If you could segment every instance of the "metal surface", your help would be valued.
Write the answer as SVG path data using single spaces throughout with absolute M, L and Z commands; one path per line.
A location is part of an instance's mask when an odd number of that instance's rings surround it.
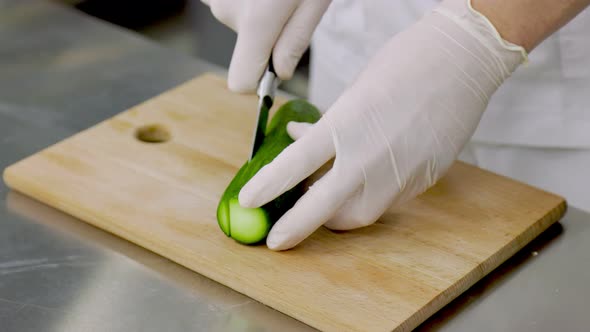
M 307 331 L 309 327 L 161 257 L 14 192 L 9 192 L 2 182 L 0 191 L 0 332 L 53 331 Z M 174 53 L 127 32 L 50 3 L 27 1 L 4 6 L 0 12 L 0 168 L 4 167 L 45 147 L 208 70 L 218 69 L 195 59 Z M 425 331 L 585 331 L 589 325 L 590 273 L 590 214 L 571 208 L 562 221 L 419 328 Z
M 253 139 L 251 152 L 249 158 L 250 161 L 254 156 L 263 142 L 265 135 L 269 112 L 273 104 L 277 88 L 280 82 L 275 72 L 271 60 L 261 79 L 259 85 L 257 92 L 259 100 L 257 112 L 257 118 L 256 125 L 254 129 Z

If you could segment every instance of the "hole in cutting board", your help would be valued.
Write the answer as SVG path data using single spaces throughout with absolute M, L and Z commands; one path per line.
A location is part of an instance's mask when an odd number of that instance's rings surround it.
M 169 140 L 171 136 L 168 130 L 164 126 L 157 124 L 150 124 L 138 128 L 135 133 L 135 137 L 139 140 L 143 142 L 152 143 L 161 143 L 165 142 Z

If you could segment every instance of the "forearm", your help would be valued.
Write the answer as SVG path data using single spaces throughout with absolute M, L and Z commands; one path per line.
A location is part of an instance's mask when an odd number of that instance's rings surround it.
M 587 7 L 590 5 L 590 0 L 472 0 L 472 7 L 487 17 L 494 25 L 505 40 L 523 46 L 529 52 L 545 39 L 559 29 Z

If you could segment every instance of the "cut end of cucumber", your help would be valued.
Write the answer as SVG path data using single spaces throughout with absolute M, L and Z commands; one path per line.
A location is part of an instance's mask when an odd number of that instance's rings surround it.
M 232 198 L 227 203 L 228 215 L 229 219 L 227 224 L 231 231 L 230 233 L 232 238 L 237 241 L 244 244 L 255 244 L 265 239 L 271 227 L 271 222 L 268 214 L 263 208 L 245 208 L 240 205 L 237 198 Z
M 222 201 L 219 205 L 217 212 L 217 218 L 219 226 L 221 229 L 228 237 L 231 236 L 230 223 L 229 211 L 228 202 L 226 201 Z

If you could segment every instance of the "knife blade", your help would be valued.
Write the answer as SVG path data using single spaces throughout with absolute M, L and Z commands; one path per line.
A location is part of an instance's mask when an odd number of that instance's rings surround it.
M 253 136 L 252 145 L 249 161 L 250 162 L 260 147 L 264 138 L 270 110 L 274 102 L 276 90 L 280 82 L 275 72 L 271 60 L 269 63 L 259 83 L 259 86 L 257 92 L 259 100 L 258 105 L 258 112 Z

